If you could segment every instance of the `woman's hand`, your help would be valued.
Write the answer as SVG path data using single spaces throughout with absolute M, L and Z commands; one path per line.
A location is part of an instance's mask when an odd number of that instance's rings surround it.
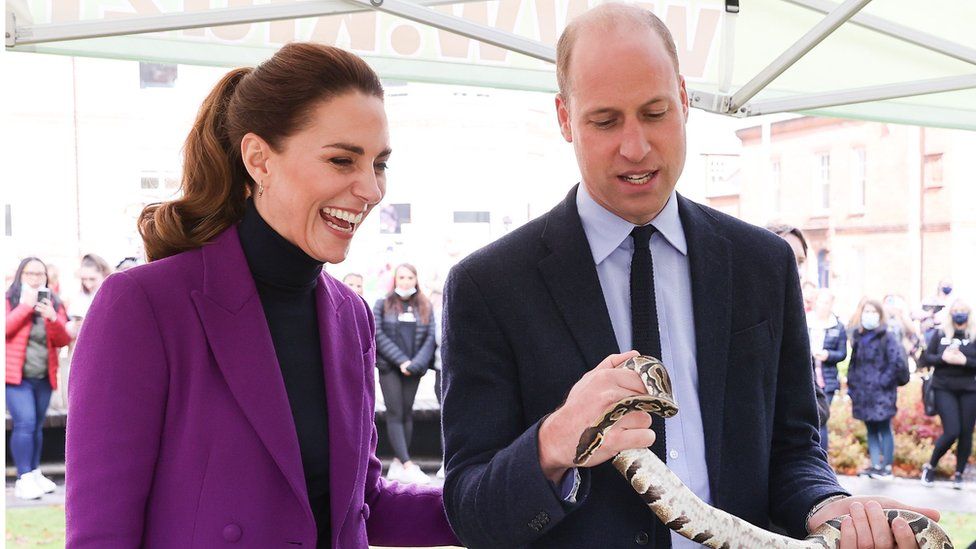
M 404 376 L 408 376 L 412 375 L 408 368 L 412 362 L 409 360 L 400 364 L 399 367 L 401 372 Z
M 966 364 L 966 356 L 957 348 L 947 348 L 942 355 L 942 360 L 948 364 L 960 366 Z
M 57 314 L 50 300 L 44 299 L 36 304 L 34 308 L 37 313 L 47 320 L 52 321 L 52 322 L 57 320 Z

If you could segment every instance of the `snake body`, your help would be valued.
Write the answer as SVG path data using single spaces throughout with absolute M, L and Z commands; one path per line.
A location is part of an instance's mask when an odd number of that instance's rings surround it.
M 620 452 L 613 459 L 613 465 L 627 480 L 652 511 L 668 528 L 689 539 L 715 549 L 753 549 L 770 548 L 801 549 L 834 549 L 839 547 L 841 516 L 826 522 L 802 541 L 770 532 L 726 512 L 710 506 L 699 498 L 650 450 L 643 448 Z M 633 411 L 652 413 L 665 418 L 674 416 L 678 411 L 667 372 L 662 363 L 653 357 L 637 356 L 619 366 L 633 370 L 641 377 L 648 394 L 624 399 L 611 406 L 580 438 L 575 459 L 576 466 L 584 466 L 600 446 L 610 428 L 626 414 Z M 935 522 L 920 514 L 906 510 L 886 509 L 888 523 L 900 516 L 909 523 L 921 549 L 952 549 L 953 545 L 945 531 Z

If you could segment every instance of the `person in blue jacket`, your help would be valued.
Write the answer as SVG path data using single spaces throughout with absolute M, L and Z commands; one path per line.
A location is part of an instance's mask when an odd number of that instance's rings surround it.
M 872 299 L 863 299 L 850 323 L 852 348 L 848 374 L 848 391 L 853 403 L 853 417 L 864 422 L 867 428 L 867 439 L 871 465 L 860 473 L 869 477 L 890 478 L 894 453 L 894 438 L 890 423 L 897 410 L 898 371 L 905 366 L 905 354 L 896 335 L 888 331 L 881 303 Z

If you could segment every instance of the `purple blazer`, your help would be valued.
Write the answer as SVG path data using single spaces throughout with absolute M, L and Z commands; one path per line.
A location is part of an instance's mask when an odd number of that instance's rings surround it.
M 85 322 L 73 357 L 66 449 L 66 488 L 67 548 L 209 548 L 229 546 L 261 548 L 315 548 L 316 529 L 308 501 L 296 430 L 266 319 L 235 226 L 204 247 L 110 276 L 99 292 Z M 374 329 L 372 315 L 361 299 L 325 272 L 315 289 L 328 403 L 332 547 L 361 549 L 369 544 L 403 546 L 458 544 L 447 522 L 440 489 L 386 482 L 375 454 L 377 435 L 374 423 Z

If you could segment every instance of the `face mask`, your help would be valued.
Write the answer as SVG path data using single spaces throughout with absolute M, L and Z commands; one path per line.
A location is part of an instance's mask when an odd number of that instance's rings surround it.
M 969 313 L 955 313 L 951 315 L 953 322 L 957 325 L 962 325 L 968 323 Z
M 947 295 L 951 293 L 953 289 L 954 288 L 950 285 L 951 286 L 945 286 L 941 287 L 942 292 Z
M 416 293 L 416 288 L 412 288 L 408 290 L 404 290 L 399 288 L 397 288 L 394 290 L 396 294 L 405 299 L 410 297 Z
M 879 326 L 880 318 L 879 314 L 875 312 L 864 312 L 861 316 L 861 323 L 863 328 L 867 330 L 873 330 Z

